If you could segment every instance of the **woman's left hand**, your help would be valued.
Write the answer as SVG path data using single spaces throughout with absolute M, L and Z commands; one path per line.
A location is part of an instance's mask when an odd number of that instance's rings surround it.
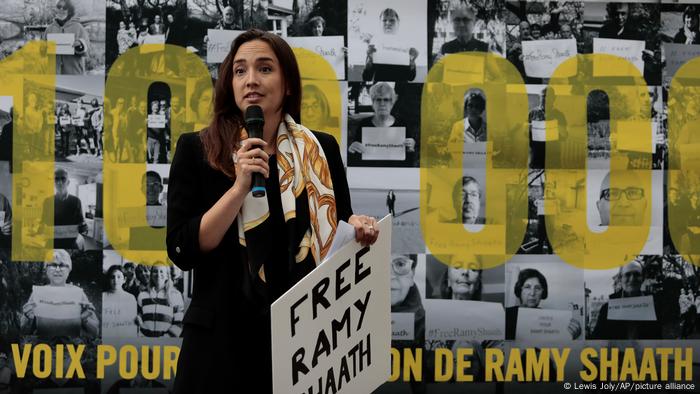
M 353 215 L 348 219 L 348 223 L 352 225 L 355 229 L 356 241 L 360 243 L 364 246 L 367 246 L 375 243 L 379 234 L 379 230 L 376 219 L 374 217 L 363 215 Z
M 582 331 L 581 325 L 579 321 L 573 318 L 572 318 L 569 323 L 568 327 L 567 327 L 572 337 L 572 339 L 576 339 L 581 335 Z

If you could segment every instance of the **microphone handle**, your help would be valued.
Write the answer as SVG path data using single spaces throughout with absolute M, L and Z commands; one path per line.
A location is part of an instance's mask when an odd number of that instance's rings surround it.
M 266 193 L 265 180 L 262 174 L 256 172 L 251 175 L 253 175 L 252 182 L 252 191 L 253 197 L 265 197 Z

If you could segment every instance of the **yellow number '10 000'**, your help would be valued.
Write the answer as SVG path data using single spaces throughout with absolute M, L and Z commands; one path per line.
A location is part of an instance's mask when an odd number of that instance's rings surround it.
M 527 90 L 517 69 L 505 59 L 484 52 L 447 55 L 431 68 L 424 85 L 421 104 L 420 220 L 427 249 L 455 266 L 477 258 L 484 269 L 506 262 L 520 248 L 528 221 L 528 170 L 530 131 Z M 593 232 L 588 228 L 586 203 L 567 204 L 571 191 L 586 187 L 587 155 L 564 152 L 572 147 L 587 146 L 586 101 L 591 90 L 606 91 L 611 103 L 630 103 L 637 110 L 620 110 L 618 105 L 610 105 L 610 139 L 619 147 L 635 146 L 642 159 L 652 154 L 651 122 L 648 92 L 642 75 L 623 58 L 600 54 L 574 56 L 560 65 L 549 80 L 545 107 L 546 157 L 545 207 L 547 235 L 555 252 L 567 263 L 583 268 L 610 268 L 622 265 L 640 253 L 648 238 L 652 203 L 641 206 L 639 223 L 610 222 L 605 232 Z M 42 226 L 39 233 L 31 224 L 37 221 L 37 203 L 53 195 L 54 146 L 50 124 L 38 131 L 28 126 L 22 105 L 30 94 L 44 95 L 52 109 L 55 98 L 54 58 L 47 49 L 53 43 L 30 42 L 0 63 L 0 96 L 11 96 L 14 104 L 13 183 L 13 261 L 45 261 L 53 232 L 52 226 Z M 200 58 L 181 47 L 162 43 L 157 55 L 133 48 L 119 57 L 111 67 L 106 81 L 105 98 L 105 135 L 115 129 L 123 99 L 135 93 L 145 100 L 152 82 L 167 83 L 172 96 L 186 104 L 188 123 L 171 127 L 171 142 L 194 126 L 195 130 L 207 124 L 213 92 L 209 72 Z M 146 150 L 145 137 L 126 127 L 105 146 L 103 176 L 105 233 L 116 251 L 129 260 L 147 264 L 165 260 L 165 228 L 152 228 L 144 235 L 155 248 L 151 251 L 131 250 L 124 236 L 132 226 L 147 227 L 144 195 L 128 192 L 139 188 L 147 164 L 121 160 L 111 153 L 127 140 L 142 144 L 137 149 Z M 485 223 L 478 227 L 465 226 L 461 221 L 464 141 L 447 137 L 450 123 L 463 117 L 462 106 L 465 91 L 479 88 L 487 97 L 488 140 L 485 146 L 485 184 L 480 187 L 487 198 Z M 700 79 L 700 59 L 695 59 L 682 66 L 673 79 L 670 90 L 668 147 L 669 161 L 668 191 L 683 186 L 682 174 L 697 173 L 700 141 L 695 142 L 691 135 L 699 133 L 683 115 L 683 98 L 700 92 L 691 82 Z M 333 68 L 319 55 L 295 47 L 305 92 L 322 89 L 329 107 L 341 111 L 343 96 Z M 633 183 L 651 197 L 651 166 L 630 168 L 623 149 L 611 149 L 609 188 L 618 188 Z M 668 208 L 669 232 L 680 254 L 694 254 L 693 243 L 687 240 L 683 218 L 688 216 L 688 206 L 679 205 Z M 302 121 L 308 128 L 329 130 L 340 142 L 341 116 L 322 118 L 312 125 L 302 112 Z M 123 221 L 123 210 L 136 211 L 135 220 Z M 165 72 L 169 59 L 185 65 Z M 195 93 L 206 110 L 197 112 L 197 103 L 191 102 Z M 161 67 L 153 67 L 154 56 L 160 56 Z M 136 77 L 131 73 L 134 69 L 148 70 Z M 443 141 L 442 149 L 436 149 L 435 141 Z M 614 75 L 600 70 L 616 70 Z M 548 99 L 556 95 L 567 99 Z

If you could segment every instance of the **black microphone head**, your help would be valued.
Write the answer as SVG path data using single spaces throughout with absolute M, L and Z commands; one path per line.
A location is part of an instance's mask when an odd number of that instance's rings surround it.
M 245 121 L 247 128 L 251 124 L 264 124 L 264 117 L 262 109 L 259 105 L 252 105 L 246 108 L 245 115 Z

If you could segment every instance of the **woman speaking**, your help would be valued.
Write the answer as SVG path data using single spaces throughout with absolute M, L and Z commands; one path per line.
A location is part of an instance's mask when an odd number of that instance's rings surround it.
M 352 214 L 349 191 L 337 143 L 331 135 L 310 131 L 298 123 L 301 99 L 300 73 L 292 50 L 281 37 L 252 28 L 238 36 L 220 67 L 213 100 L 213 113 L 210 125 L 199 133 L 185 133 L 179 139 L 170 172 L 168 202 L 167 251 L 174 263 L 184 270 L 195 269 L 192 300 L 183 320 L 183 338 L 174 393 L 207 393 L 229 391 L 239 385 L 256 385 L 255 392 L 272 392 L 270 320 L 270 304 L 323 261 L 329 249 L 339 220 L 345 220 L 355 227 L 357 242 L 373 244 L 379 236 L 375 218 Z M 244 115 L 250 106 L 260 106 L 264 119 L 262 138 L 249 138 Z M 254 197 L 251 190 L 253 174 L 261 174 L 265 180 L 265 197 Z

